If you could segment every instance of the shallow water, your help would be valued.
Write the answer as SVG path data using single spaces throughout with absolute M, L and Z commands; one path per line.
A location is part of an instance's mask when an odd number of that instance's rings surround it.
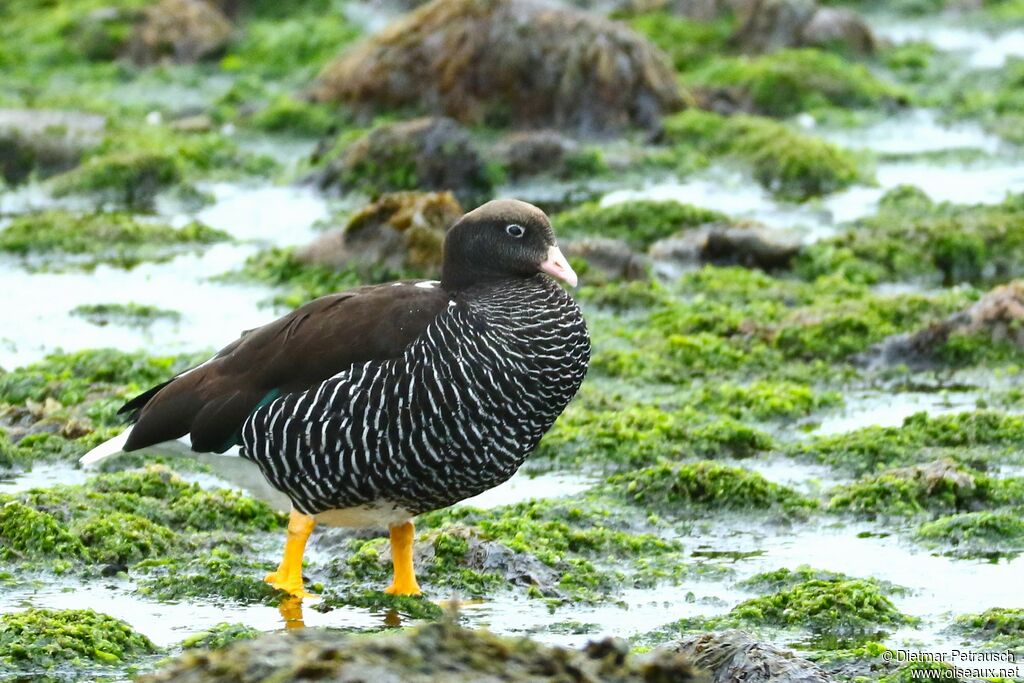
M 975 69 L 988 69 L 1002 67 L 1008 59 L 1024 57 L 1024 29 L 1016 29 L 996 31 L 977 26 L 972 26 L 967 22 L 958 22 L 955 17 L 937 19 L 919 19 L 912 21 L 901 20 L 897 22 L 889 18 L 869 18 L 872 28 L 878 37 L 899 44 L 910 42 L 930 42 L 941 50 L 954 53 L 961 58 L 964 66 Z
M 200 252 L 186 253 L 161 263 L 143 263 L 129 270 L 100 265 L 94 271 L 34 272 L 22 268 L 17 258 L 0 258 L 0 289 L 14 293 L 5 308 L 5 323 L 0 332 L 0 367 L 14 368 L 39 359 L 52 351 L 107 347 L 161 354 L 220 348 L 244 331 L 271 321 L 276 315 L 261 304 L 270 294 L 266 287 L 235 283 L 211 282 L 210 278 L 238 268 L 246 258 L 265 246 L 303 244 L 314 236 L 313 224 L 331 214 L 328 200 L 310 188 L 218 183 L 202 188 L 215 196 L 215 201 L 194 217 L 231 235 L 239 242 L 209 246 Z M 159 321 L 150 327 L 98 326 L 68 314 L 77 305 L 98 303 L 138 303 L 176 311 L 183 315 L 177 322 Z M 164 217 L 173 223 L 185 223 L 190 217 L 180 215 Z

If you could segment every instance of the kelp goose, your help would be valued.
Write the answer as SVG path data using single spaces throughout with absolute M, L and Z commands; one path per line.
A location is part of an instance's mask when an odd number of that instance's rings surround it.
M 577 277 L 558 248 L 548 217 L 536 207 L 516 200 L 494 200 L 463 216 L 445 236 L 441 282 L 409 281 L 362 287 L 316 299 L 272 323 L 244 334 L 208 361 L 132 399 L 120 409 L 135 425 L 81 459 L 88 465 L 114 453 L 135 450 L 190 434 L 193 451 L 222 452 L 236 445 L 292 503 L 283 561 L 265 580 L 294 596 L 306 598 L 301 571 L 305 544 L 317 522 L 343 527 L 389 527 L 394 573 L 388 594 L 420 594 L 413 567 L 413 517 L 481 493 L 511 478 L 577 391 L 587 370 L 591 350 L 586 325 L 573 299 L 551 277 L 575 286 Z

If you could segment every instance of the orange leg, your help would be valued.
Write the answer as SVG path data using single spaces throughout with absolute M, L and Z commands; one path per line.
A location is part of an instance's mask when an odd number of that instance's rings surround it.
M 390 539 L 394 574 L 392 583 L 384 592 L 394 595 L 421 595 L 421 590 L 416 579 L 413 563 L 414 524 L 410 521 L 390 527 Z
M 303 555 L 307 541 L 313 530 L 316 523 L 313 518 L 300 513 L 293 509 L 290 515 L 287 538 L 283 558 L 277 571 L 270 573 L 265 577 L 265 581 L 278 589 L 286 592 L 297 599 L 308 598 L 316 596 L 304 590 L 302 574 Z

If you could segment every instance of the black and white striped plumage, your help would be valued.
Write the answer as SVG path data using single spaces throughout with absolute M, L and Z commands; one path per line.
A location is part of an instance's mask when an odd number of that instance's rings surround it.
M 565 291 L 544 274 L 532 278 L 503 281 L 460 292 L 398 359 L 361 363 L 308 391 L 281 397 L 253 412 L 243 427 L 243 455 L 256 463 L 274 487 L 286 493 L 300 512 L 310 515 L 365 506 L 376 516 L 410 516 L 449 505 L 498 485 L 513 475 L 578 390 L 586 372 L 590 350 L 588 332 L 578 308 Z
M 316 299 L 271 323 L 243 334 L 210 360 L 132 399 L 120 411 L 136 423 L 130 430 L 82 457 L 88 465 L 121 450 L 129 451 L 190 435 L 193 450 L 223 452 L 237 443 L 275 488 L 287 494 L 296 510 L 328 524 L 374 526 L 401 524 L 415 515 L 475 495 L 511 477 L 580 387 L 589 361 L 589 339 L 581 313 L 569 295 L 547 275 L 576 284 L 575 274 L 557 247 L 550 222 L 540 209 L 516 200 L 498 200 L 465 214 L 446 234 L 441 282 L 406 282 L 362 287 Z

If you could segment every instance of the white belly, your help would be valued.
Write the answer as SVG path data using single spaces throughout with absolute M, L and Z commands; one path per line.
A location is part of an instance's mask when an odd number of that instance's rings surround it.
M 314 515 L 314 519 L 319 523 L 329 526 L 358 528 L 373 527 L 388 527 L 404 523 L 410 520 L 413 515 L 406 510 L 388 501 L 382 501 L 367 505 L 347 508 L 329 510 Z

